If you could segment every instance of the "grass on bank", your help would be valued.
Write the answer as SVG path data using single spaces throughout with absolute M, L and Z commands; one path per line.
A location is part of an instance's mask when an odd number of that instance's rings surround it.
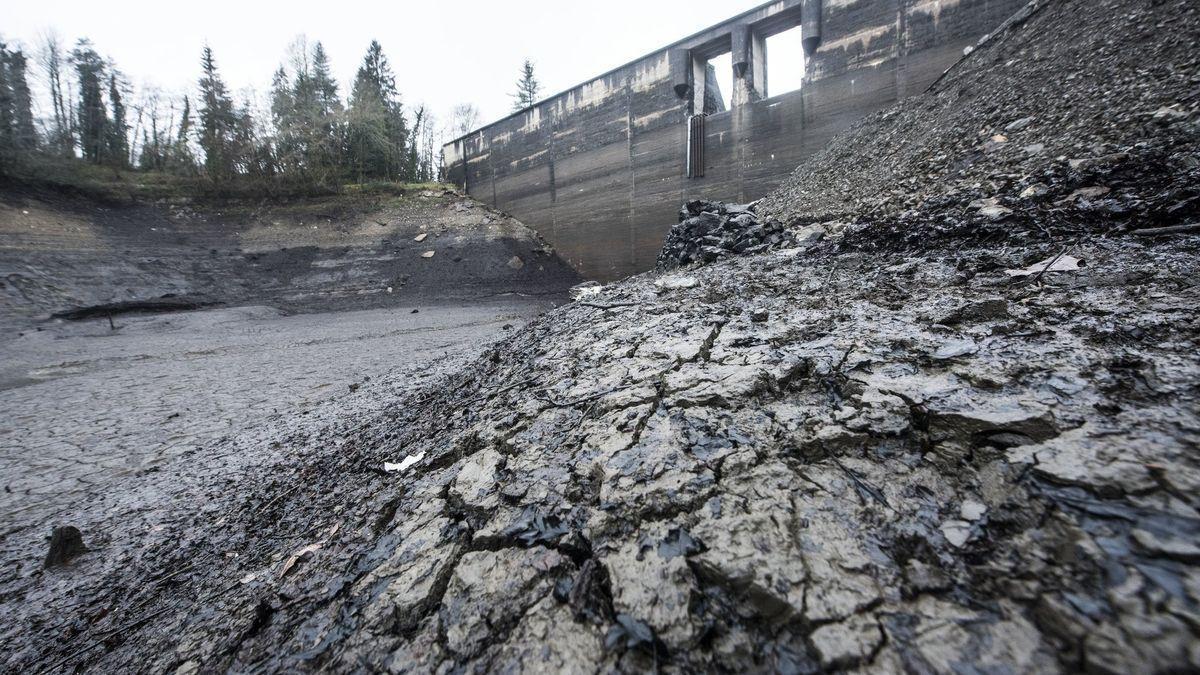
M 181 175 L 167 172 L 124 169 L 87 163 L 80 160 L 40 158 L 15 166 L 0 167 L 0 181 L 7 186 L 42 189 L 86 198 L 105 203 L 126 205 L 135 203 L 250 202 L 267 202 L 280 203 L 313 198 L 344 196 L 368 201 L 409 196 L 423 191 L 452 189 L 452 185 L 441 183 L 409 183 L 382 181 L 351 183 L 306 182 L 298 180 L 239 177 L 219 182 L 202 175 Z

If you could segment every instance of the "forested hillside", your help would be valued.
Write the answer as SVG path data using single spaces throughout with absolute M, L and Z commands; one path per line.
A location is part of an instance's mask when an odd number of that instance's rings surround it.
M 343 88 L 332 75 L 330 59 L 321 43 L 298 38 L 287 51 L 264 98 L 253 92 L 234 93 L 223 78 L 217 57 L 208 45 L 200 49 L 195 86 L 175 96 L 151 86 L 134 87 L 117 66 L 84 37 L 69 48 L 52 33 L 30 51 L 0 42 L 0 174 L 10 178 L 72 185 L 96 174 L 95 166 L 114 176 L 135 170 L 175 185 L 241 192 L 326 189 L 349 183 L 380 181 L 424 182 L 437 179 L 437 126 L 425 105 L 405 106 L 390 61 L 378 41 L 370 42 L 352 83 Z M 42 84 L 44 102 L 30 87 L 34 82 Z M 453 114 L 477 115 L 469 104 Z

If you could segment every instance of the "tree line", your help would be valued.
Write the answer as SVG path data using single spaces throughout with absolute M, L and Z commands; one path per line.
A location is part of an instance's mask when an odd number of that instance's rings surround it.
M 30 164 L 44 159 L 79 160 L 90 164 L 201 177 L 220 183 L 239 181 L 282 182 L 314 186 L 371 181 L 434 181 L 438 176 L 435 121 L 425 106 L 405 107 L 388 59 L 378 41 L 371 42 L 344 99 L 322 44 L 300 38 L 289 48 L 284 62 L 274 74 L 265 106 L 249 96 L 237 100 L 222 77 L 213 49 L 204 46 L 195 91 L 180 97 L 169 96 L 152 87 L 141 88 L 136 105 L 129 105 L 135 91 L 114 63 L 102 57 L 88 39 L 79 39 L 69 52 L 52 33 L 40 42 L 36 64 L 48 97 L 43 119 L 35 119 L 30 85 L 30 58 L 22 51 L 0 43 L 0 169 Z M 455 118 L 464 110 L 477 117 L 472 105 L 456 108 Z
M 32 109 L 32 97 L 27 77 L 28 60 L 21 50 L 10 50 L 6 44 L 0 41 L 0 161 L 11 162 L 18 155 L 34 152 L 40 143 L 35 130 Z

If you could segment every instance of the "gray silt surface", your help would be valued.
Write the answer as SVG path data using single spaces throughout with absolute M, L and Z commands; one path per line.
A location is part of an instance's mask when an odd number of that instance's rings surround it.
M 56 322 L 9 338 L 0 348 L 0 474 L 5 478 L 0 500 L 0 526 L 7 530 L 47 526 L 56 518 L 72 519 L 75 510 L 91 497 L 117 495 L 155 473 L 170 473 L 178 463 L 205 464 L 215 442 L 277 421 L 306 415 L 321 405 L 354 405 L 353 398 L 373 398 L 386 378 L 390 392 L 415 387 L 474 356 L 487 345 L 549 305 L 514 297 L 510 300 L 454 306 L 410 307 L 288 316 L 271 308 L 254 306 L 117 319 L 114 331 L 105 318 L 79 323 Z M 155 510 L 154 496 L 139 508 Z M 165 491 L 150 493 L 167 499 Z

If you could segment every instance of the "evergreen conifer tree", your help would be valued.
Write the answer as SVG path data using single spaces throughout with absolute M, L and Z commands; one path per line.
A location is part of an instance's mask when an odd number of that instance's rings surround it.
M 235 170 L 234 141 L 236 118 L 226 85 L 218 72 L 211 48 L 206 45 L 202 53 L 202 76 L 199 82 L 201 105 L 199 111 L 199 142 L 204 154 L 204 167 L 210 178 L 218 181 L 232 176 Z
M 408 160 L 408 129 L 393 72 L 378 42 L 372 41 L 357 73 L 352 91 L 347 122 L 347 151 L 350 157 L 350 167 L 360 180 L 368 178 L 410 180 L 414 177 L 405 171 Z
M 112 113 L 111 120 L 106 128 L 106 161 L 114 166 L 121 167 L 127 166 L 129 161 L 129 145 L 128 134 L 129 130 L 126 119 L 127 113 L 118 84 L 117 75 L 114 71 L 109 76 L 109 102 Z
M 93 163 L 98 163 L 104 160 L 108 134 L 109 120 L 102 94 L 102 85 L 105 68 L 104 62 L 87 39 L 83 38 L 78 41 L 71 57 L 78 79 L 78 102 L 76 115 L 79 143 L 84 159 Z
M 291 82 L 284 67 L 280 66 L 273 76 L 270 94 L 270 107 L 272 124 L 275 130 L 275 147 L 277 155 L 277 161 L 283 171 L 290 172 L 299 162 L 299 149 L 294 134 L 295 112 L 296 105 Z
M 517 83 L 517 92 L 513 95 L 514 101 L 514 112 L 519 112 L 537 103 L 541 86 L 535 76 L 534 66 L 531 60 L 526 58 L 523 63 L 521 76 Z
M 312 165 L 325 173 L 336 173 L 340 160 L 340 118 L 342 114 L 342 107 L 338 94 L 338 86 L 331 72 L 331 64 L 322 44 L 318 42 L 313 46 L 311 83 L 314 94 L 314 103 L 309 156 Z
M 0 158 L 9 163 L 16 154 L 14 101 L 9 66 L 9 53 L 5 44 L 0 41 Z
M 27 75 L 27 59 L 21 50 L 10 53 L 8 61 L 8 77 L 13 99 L 14 135 L 14 146 L 19 153 L 26 154 L 33 152 L 38 147 L 38 139 L 34 124 L 32 108 L 32 98 Z

